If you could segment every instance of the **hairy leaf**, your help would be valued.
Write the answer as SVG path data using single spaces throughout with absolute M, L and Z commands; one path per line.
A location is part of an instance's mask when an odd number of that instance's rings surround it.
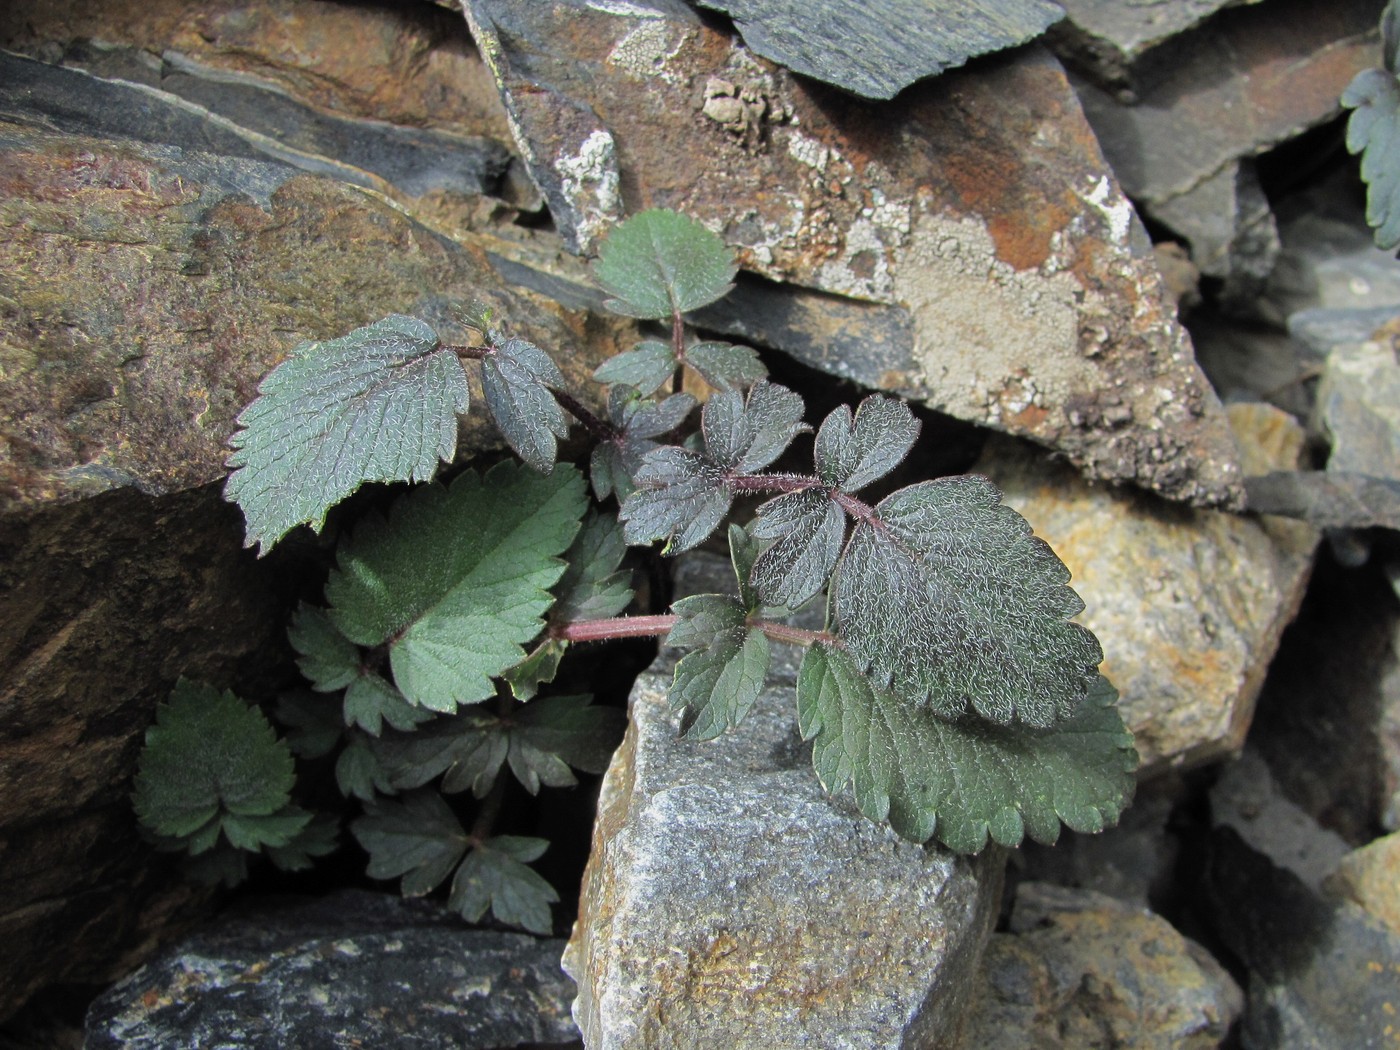
M 423 896 L 441 884 L 453 871 L 467 850 L 469 843 L 461 824 L 443 799 L 435 791 L 424 790 L 405 795 L 400 799 L 377 799 L 366 802 L 365 814 L 351 823 L 352 834 L 370 855 L 367 873 L 371 878 L 390 879 L 402 876 L 401 893 L 407 897 Z
M 732 287 L 731 281 L 737 269 L 731 252 L 718 237 L 696 221 L 673 211 L 654 209 L 637 214 L 615 227 L 600 246 L 600 254 L 594 265 L 594 274 L 600 285 L 615 297 L 604 304 L 616 313 L 643 319 L 664 319 L 699 308 L 724 296 Z
M 189 835 L 216 820 L 224 824 L 237 817 L 268 817 L 287 806 L 295 777 L 292 755 L 286 743 L 278 739 L 263 713 L 231 693 L 180 679 L 168 702 L 157 707 L 157 723 L 148 729 L 139 761 L 133 801 L 139 820 L 158 835 L 177 837 Z
M 1368 185 L 1366 217 L 1373 230 L 1377 247 L 1391 251 L 1400 245 L 1400 83 L 1392 71 L 1371 68 L 1358 74 L 1340 96 L 1342 105 L 1353 111 L 1348 121 L 1346 143 L 1349 152 L 1362 154 L 1361 177 Z
M 624 535 L 629 545 L 643 545 L 665 539 L 667 553 L 677 553 L 694 547 L 712 534 L 728 513 L 734 497 L 725 483 L 725 470 L 707 457 L 675 446 L 663 446 L 648 453 L 635 477 L 638 488 L 623 502 L 619 515 L 624 523 Z
M 557 455 L 557 439 L 568 436 L 568 423 L 550 388 L 561 389 L 567 384 L 563 375 L 545 352 L 535 345 L 520 339 L 508 339 L 484 358 L 482 379 L 484 396 L 490 414 L 511 448 L 529 465 L 544 474 L 552 472 Z
M 408 730 L 433 718 L 432 712 L 410 704 L 396 688 L 375 672 L 366 670 L 346 688 L 343 705 L 343 716 L 346 726 L 359 726 L 373 736 L 379 736 L 386 721 L 393 729 Z
M 709 458 L 725 469 L 741 474 L 753 473 L 764 468 L 777 459 L 797 435 L 810 429 L 801 422 L 804 406 L 800 396 L 781 386 L 763 381 L 753 387 L 746 398 L 734 390 L 719 391 L 707 402 L 702 412 L 702 429 Z
M 680 425 L 697 403 L 689 394 L 674 394 L 659 403 L 631 395 L 623 387 L 613 387 L 609 393 L 609 414 L 614 425 L 620 432 L 617 438 L 596 445 L 590 465 L 591 480 L 598 498 L 603 499 L 615 492 L 621 502 L 635 489 L 634 479 L 646 454 L 660 445 L 652 439 L 672 431 Z
M 654 392 L 670 379 L 679 365 L 670 344 L 656 340 L 648 340 L 641 343 L 633 350 L 616 355 L 595 369 L 592 377 L 600 383 L 628 385 L 644 395 Z
M 302 871 L 312 867 L 314 858 L 325 856 L 334 852 L 339 847 L 339 822 L 333 815 L 317 813 L 287 845 L 279 847 L 269 847 L 265 851 L 271 861 L 281 871 Z
M 395 789 L 381 763 L 377 752 L 363 733 L 353 731 L 347 744 L 338 757 L 335 769 L 335 775 L 339 791 L 347 798 L 358 798 L 366 802 L 371 801 L 379 794 L 392 794 Z
M 494 917 L 502 923 L 519 926 L 536 934 L 546 935 L 551 932 L 550 905 L 560 899 L 548 882 L 526 865 L 543 854 L 549 843 L 543 839 L 514 836 L 498 836 L 486 840 L 465 858 L 454 879 L 448 904 L 469 921 L 478 922 L 489 907 Z
M 805 653 L 798 680 L 799 725 L 804 739 L 814 739 L 813 764 L 828 792 L 851 785 L 859 809 L 872 820 L 888 820 L 899 836 L 921 843 L 933 837 L 959 853 L 977 853 L 990 839 L 1005 846 L 1017 846 L 1025 835 L 1049 845 L 1057 839 L 1061 822 L 1075 831 L 1096 832 L 1114 823 L 1132 796 L 1137 755 L 1115 705 L 1116 692 L 1100 677 L 1067 719 L 1050 731 L 995 726 L 971 720 L 945 721 L 870 681 L 846 651 L 819 643 Z
M 304 691 L 297 691 L 280 696 L 274 713 L 277 720 L 289 730 L 286 736 L 287 743 L 296 756 L 308 759 L 319 758 L 331 752 L 339 742 L 345 728 L 340 705 L 332 698 Z
M 617 518 L 590 510 L 565 556 L 567 567 L 554 589 L 558 597 L 550 613 L 551 621 L 566 623 L 584 619 L 613 617 L 623 611 L 632 600 L 631 572 L 618 570 L 628 548 Z
M 861 401 L 853 420 L 849 407 L 843 405 L 830 413 L 822 424 L 814 444 L 816 471 L 824 484 L 853 492 L 885 475 L 902 461 L 912 448 L 920 430 L 920 424 L 903 401 L 873 394 Z
M 470 470 L 461 474 L 448 489 L 434 483 L 413 489 L 395 503 L 388 518 L 369 518 L 339 547 L 338 564 L 325 587 L 332 621 L 349 640 L 366 647 L 387 646 L 395 685 L 409 702 L 442 713 L 495 695 L 492 679 L 523 658 L 523 646 L 543 628 L 541 617 L 554 600 L 548 590 L 565 568 L 559 557 L 570 544 L 587 505 L 581 477 L 569 466 L 543 477 L 504 461 L 482 477 Z
M 440 461 L 450 461 L 457 447 L 457 416 L 468 409 L 468 385 L 456 352 L 443 348 L 431 327 L 415 318 L 394 315 L 335 340 L 303 344 L 261 382 L 258 398 L 237 418 L 241 429 L 229 442 L 235 450 L 226 463 L 233 469 L 225 485 L 225 497 L 241 505 L 247 524 L 247 544 L 265 552 L 294 526 L 305 522 L 319 532 L 328 509 L 368 481 L 430 480 Z
M 767 372 L 755 350 L 747 346 L 717 342 L 703 342 L 687 348 L 685 352 L 685 363 L 692 367 L 712 386 L 717 388 L 748 387 L 766 378 Z
M 765 605 L 798 608 L 826 587 L 841 552 L 846 526 L 845 514 L 823 489 L 812 488 L 781 495 L 761 506 L 751 531 L 755 539 L 777 540 L 756 558 L 749 581 Z
M 1069 716 L 1094 680 L 1103 655 L 1093 634 L 1068 619 L 1083 610 L 1083 603 L 1068 586 L 1069 571 L 1018 513 L 1001 504 L 998 489 L 979 475 L 927 481 L 895 492 L 876 507 L 877 522 L 858 523 L 832 581 L 837 630 L 862 668 L 900 697 L 951 718 L 970 710 L 1001 725 L 1016 720 L 1042 728 Z
M 316 691 L 325 692 L 343 689 L 360 676 L 363 657 L 358 647 L 344 637 L 331 621 L 324 609 L 301 603 L 295 612 L 288 628 L 288 639 L 298 654 L 297 666 Z
M 597 774 L 604 771 L 621 737 L 626 717 L 620 710 L 592 706 L 586 695 L 541 698 L 513 710 L 508 718 L 478 710 L 465 711 L 410 734 L 387 736 L 376 745 L 376 751 L 395 788 L 416 788 L 445 773 L 441 789 L 450 794 L 470 789 L 476 797 L 484 797 L 493 785 L 502 765 L 508 762 L 514 774 L 533 795 L 542 786 L 570 786 L 577 783 L 569 767 Z
M 673 604 L 677 620 L 666 640 L 668 645 L 696 649 L 678 661 L 669 695 L 671 708 L 681 713 L 681 734 L 696 740 L 712 739 L 741 722 L 759 696 L 770 663 L 769 641 L 761 631 L 746 624 L 748 612 L 734 597 L 699 594 L 682 599 Z

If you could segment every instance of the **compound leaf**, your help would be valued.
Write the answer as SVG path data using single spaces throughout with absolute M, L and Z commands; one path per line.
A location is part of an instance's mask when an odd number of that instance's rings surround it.
M 685 363 L 694 369 L 712 386 L 717 388 L 748 387 L 766 378 L 767 372 L 756 351 L 748 346 L 718 342 L 703 342 L 687 348 L 685 352 Z
M 591 478 L 595 492 L 600 500 L 615 492 L 621 502 L 635 489 L 634 479 L 646 454 L 660 445 L 652 439 L 675 430 L 698 402 L 689 394 L 674 394 L 658 403 L 638 396 L 629 388 L 614 385 L 609 392 L 609 415 L 618 435 L 595 446 L 590 466 Z
M 604 305 L 618 314 L 644 319 L 668 319 L 708 304 L 726 295 L 737 268 L 732 253 L 716 235 L 692 219 L 670 210 L 652 209 L 633 216 L 615 227 L 603 242 L 593 268 L 598 283 L 615 298 L 606 301 Z
M 877 505 L 875 522 L 858 522 L 833 578 L 833 601 L 838 633 L 861 668 L 869 670 L 876 683 L 912 703 L 952 719 L 969 710 L 1000 725 L 1017 719 L 1031 726 L 1046 727 L 1070 715 L 1096 678 L 1102 652 L 1092 633 L 1068 619 L 1083 610 L 1082 600 L 1068 587 L 1069 571 L 1019 514 L 1000 503 L 1000 493 L 985 477 L 965 476 L 939 479 L 900 489 Z
M 258 544 L 263 554 L 295 525 L 306 523 L 319 532 L 328 509 L 368 481 L 429 480 L 440 461 L 450 461 L 457 445 L 457 416 L 468 409 L 468 387 L 465 373 L 454 351 L 443 348 L 431 326 L 411 317 L 396 314 L 337 339 L 301 345 L 263 380 L 257 397 L 238 418 L 239 432 L 229 441 L 234 451 L 226 463 L 233 469 L 225 485 L 225 498 L 240 504 L 246 520 L 246 545 Z
M 541 632 L 543 614 L 554 600 L 548 590 L 564 571 L 560 556 L 571 543 L 587 505 L 581 476 L 570 466 L 543 477 L 504 461 L 482 477 L 468 469 L 447 488 L 435 483 L 414 488 L 394 504 L 387 519 L 371 517 L 342 545 L 326 588 L 332 622 L 350 641 L 366 647 L 387 646 L 395 685 L 409 703 L 448 714 L 461 704 L 477 702 L 496 694 L 492 680 L 524 657 L 523 645 Z
M 550 613 L 551 621 L 565 623 L 585 619 L 612 617 L 621 612 L 632 601 L 631 572 L 619 570 L 627 548 L 621 525 L 615 517 L 590 510 L 565 556 L 567 566 L 554 590 L 558 597 Z
M 346 689 L 343 705 L 343 716 L 346 726 L 358 726 L 373 736 L 379 736 L 386 721 L 393 729 L 408 730 L 432 718 L 432 712 L 409 703 L 396 688 L 375 672 L 365 670 Z
M 289 805 L 274 813 L 266 815 L 248 815 L 226 814 L 221 821 L 222 829 L 230 844 L 240 849 L 256 852 L 265 847 L 284 847 L 290 844 L 310 822 L 312 814 L 295 806 Z
M 295 777 L 292 755 L 286 742 L 279 740 L 263 713 L 231 693 L 180 679 L 167 703 L 158 706 L 156 724 L 148 729 L 139 761 L 133 802 L 140 822 L 161 836 L 180 837 L 193 834 L 217 818 L 270 816 L 287 806 Z
M 853 420 L 849 406 L 842 405 L 828 415 L 820 427 L 814 445 L 816 471 L 824 484 L 853 492 L 885 475 L 902 461 L 912 448 L 920 432 L 920 424 L 904 402 L 879 395 L 871 395 L 860 402 Z
M 1371 68 L 1358 74 L 1340 96 L 1342 105 L 1353 110 L 1348 121 L 1346 143 L 1349 152 L 1362 154 L 1361 175 L 1368 187 L 1366 216 L 1368 224 L 1373 227 L 1375 244 L 1382 249 L 1391 250 L 1400 245 L 1400 84 L 1393 72 Z
M 335 777 L 340 791 L 345 798 L 355 797 L 367 802 L 372 800 L 379 794 L 393 794 L 394 788 L 387 773 L 383 768 L 377 752 L 363 733 L 353 732 L 347 744 L 338 757 L 335 768 Z
M 761 506 L 751 532 L 756 540 L 777 540 L 756 558 L 748 581 L 766 605 L 797 608 L 825 588 L 839 557 L 845 536 L 846 516 L 824 489 L 810 488 L 781 495 Z
M 566 382 L 561 372 L 545 352 L 535 345 L 521 339 L 508 339 L 482 359 L 483 394 L 488 410 L 510 447 L 529 465 L 544 474 L 552 472 L 557 455 L 557 439 L 567 437 L 568 425 L 563 412 L 550 388 L 564 388 Z
M 637 488 L 625 500 L 619 513 L 624 525 L 624 535 L 629 545 L 643 545 L 665 539 L 667 553 L 677 553 L 694 547 L 712 534 L 728 513 L 734 497 L 726 484 L 725 470 L 706 456 L 675 446 L 661 446 L 647 454 L 635 476 Z
M 666 639 L 668 645 L 695 649 L 678 661 L 669 693 L 670 706 L 681 714 L 681 734 L 695 740 L 711 740 L 742 721 L 759 696 L 769 666 L 770 656 L 768 639 L 760 630 L 747 625 L 748 612 L 740 601 L 728 596 L 701 594 L 682 599 L 672 605 L 677 621 Z
M 375 799 L 366 802 L 365 815 L 352 822 L 351 833 L 370 855 L 367 873 L 371 878 L 388 879 L 402 876 L 401 893 L 407 897 L 423 896 L 441 884 L 452 872 L 467 850 L 470 841 L 447 803 L 434 790 L 412 792 L 399 799 Z
M 327 697 L 303 691 L 280 695 L 274 714 L 278 722 L 289 729 L 285 739 L 295 755 L 308 759 L 319 758 L 331 752 L 339 742 L 345 727 L 339 704 Z
M 724 389 L 711 397 L 702 411 L 702 428 L 708 457 L 725 469 L 741 474 L 756 472 L 772 463 L 787 447 L 796 435 L 810 429 L 801 422 L 804 406 L 800 396 L 782 386 L 762 381 L 753 387 L 746 398 L 737 391 Z
M 324 609 L 301 603 L 295 612 L 288 628 L 288 639 L 298 654 L 297 666 L 315 691 L 328 692 L 344 688 L 360 676 L 363 659 L 359 648 L 343 636 L 331 621 Z
M 641 343 L 633 350 L 616 355 L 595 369 L 592 377 L 600 383 L 623 384 L 633 388 L 639 393 L 645 395 L 653 393 L 671 378 L 678 366 L 675 354 L 670 344 L 656 340 L 648 340 Z
M 1132 795 L 1137 755 L 1115 705 L 1116 691 L 1100 677 L 1068 718 L 1050 731 L 995 726 L 969 719 L 948 722 L 873 683 L 841 648 L 817 643 L 805 653 L 798 680 L 799 725 L 804 739 L 814 739 L 813 762 L 823 786 L 833 793 L 850 783 L 859 809 L 872 820 L 888 820 L 899 836 L 921 843 L 933 837 L 958 853 L 979 853 L 989 838 L 1005 846 L 1017 846 L 1025 835 L 1049 845 L 1057 839 L 1061 822 L 1075 831 L 1096 832 L 1114 823 Z
M 496 919 L 502 923 L 519 926 L 536 934 L 546 935 L 551 932 L 550 905 L 560 899 L 548 882 L 526 865 L 543 854 L 548 846 L 547 840 L 515 836 L 498 836 L 486 840 L 465 858 L 454 879 L 448 904 L 469 921 L 479 921 L 489 908 Z
M 334 852 L 339 847 L 339 821 L 333 816 L 325 813 L 315 815 L 289 843 L 280 847 L 268 847 L 265 851 L 272 863 L 279 869 L 285 871 L 300 871 L 308 869 L 312 866 L 314 858 L 325 856 Z

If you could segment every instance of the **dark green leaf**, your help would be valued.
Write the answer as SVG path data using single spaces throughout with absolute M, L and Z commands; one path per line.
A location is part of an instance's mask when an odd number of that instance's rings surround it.
M 185 870 L 192 881 L 211 886 L 220 884 L 228 888 L 234 888 L 246 880 L 248 876 L 248 853 L 221 840 L 214 848 L 197 856 L 190 857 L 185 864 Z
M 496 695 L 492 679 L 524 658 L 523 646 L 544 627 L 540 618 L 554 600 L 547 589 L 556 582 L 565 567 L 558 557 L 570 544 L 587 505 L 581 477 L 568 465 L 544 477 L 503 461 L 482 478 L 468 469 L 447 488 L 434 484 L 416 487 L 396 502 L 387 520 L 371 516 L 339 549 L 337 566 L 325 587 L 332 621 L 352 642 L 368 647 L 388 645 L 394 683 L 409 702 L 443 713 Z
M 334 816 L 327 814 L 316 814 L 310 821 L 287 845 L 280 847 L 270 847 L 266 849 L 267 856 L 280 871 L 299 871 L 306 870 L 313 866 L 314 858 L 325 856 L 334 852 L 339 847 L 339 822 Z
M 740 474 L 753 473 L 771 464 L 787 447 L 796 435 L 810 429 L 801 422 L 804 406 L 800 396 L 781 386 L 763 381 L 753 387 L 746 398 L 734 390 L 718 391 L 706 404 L 702 413 L 702 428 L 708 457 L 725 470 Z
M 758 540 L 773 539 L 777 540 L 756 558 L 749 581 L 764 605 L 798 608 L 825 588 L 838 559 L 845 536 L 846 515 L 824 489 L 812 488 L 781 495 L 761 506 L 750 532 Z
M 426 790 L 404 795 L 401 800 L 379 799 L 365 803 L 366 814 L 352 822 L 351 832 L 370 856 L 367 873 L 371 878 L 388 879 L 402 876 L 401 893 L 407 897 L 422 896 L 432 891 L 450 875 L 468 848 L 468 839 L 459 822 L 443 799 L 435 791 Z
M 526 864 L 542 855 L 548 846 L 547 840 L 514 836 L 499 836 L 487 840 L 467 855 L 454 879 L 448 905 L 469 921 L 478 922 L 489 908 L 498 922 L 518 926 L 537 934 L 546 935 L 551 932 L 550 905 L 560 899 L 552 886 Z
M 746 346 L 717 342 L 706 342 L 689 347 L 685 352 L 685 362 L 697 372 L 712 386 L 717 388 L 736 387 L 748 387 L 766 378 L 767 372 L 754 349 Z
M 296 524 L 306 523 L 319 532 L 328 509 L 368 481 L 430 480 L 440 461 L 450 461 L 457 445 L 457 416 L 468 409 L 467 379 L 455 352 L 442 348 L 432 328 L 415 318 L 394 315 L 341 338 L 302 345 L 262 381 L 257 399 L 237 418 L 241 429 L 233 438 L 225 497 L 241 505 L 247 524 L 247 544 L 265 552 Z
M 645 439 L 659 437 L 679 427 L 697 404 L 695 398 L 687 393 L 672 394 L 659 403 L 648 400 L 636 401 L 629 406 L 625 422 L 626 434 L 633 439 Z
M 1068 585 L 1070 572 L 1018 513 L 1000 503 L 1000 493 L 985 477 L 963 476 L 926 482 L 897 491 L 876 507 L 877 522 L 857 524 L 833 580 L 837 632 L 862 668 L 868 668 L 877 683 L 917 706 L 930 705 L 940 715 L 953 718 L 969 710 L 1002 725 L 1015 719 L 1042 728 L 1070 715 L 1096 678 L 1102 653 L 1092 633 L 1068 619 L 1083 610 L 1083 603 Z
M 374 737 L 381 734 L 383 722 L 398 730 L 408 730 L 432 718 L 432 712 L 408 703 L 397 689 L 376 673 L 365 671 L 346 689 L 343 707 L 343 715 L 346 726 L 359 726 Z
M 157 723 L 147 730 L 138 768 L 133 802 L 140 822 L 158 834 L 177 837 L 192 834 L 216 818 L 235 816 L 259 817 L 271 815 L 287 805 L 295 777 L 291 752 L 286 743 L 279 740 L 263 713 L 232 694 L 181 679 L 168 702 L 157 707 Z
M 651 394 L 670 379 L 679 365 L 671 345 L 654 339 L 640 343 L 634 350 L 614 356 L 597 368 L 592 377 L 599 382 L 613 384 L 624 384 L 636 389 L 641 394 Z
M 502 677 L 509 685 L 516 700 L 525 701 L 533 699 L 537 693 L 539 686 L 553 681 L 563 657 L 568 648 L 568 642 L 554 638 L 547 638 L 541 642 L 519 663 L 502 673 Z
M 799 725 L 804 738 L 814 740 L 813 762 L 823 786 L 834 793 L 850 782 L 859 809 L 872 820 L 888 820 L 898 834 L 920 844 L 933 837 L 959 853 L 977 853 L 989 838 L 1005 846 L 1016 846 L 1026 834 L 1047 845 L 1057 839 L 1061 822 L 1076 831 L 1095 832 L 1113 824 L 1132 796 L 1137 755 L 1115 705 L 1116 692 L 1100 677 L 1068 718 L 1049 732 L 970 721 L 947 722 L 872 683 L 843 649 L 817 643 L 805 653 L 798 680 Z
M 360 649 L 343 636 L 331 621 L 323 609 L 301 603 L 294 614 L 288 630 L 288 639 L 299 655 L 297 666 L 316 691 L 327 692 L 344 688 L 359 677 L 362 660 Z
M 594 489 L 600 500 L 615 492 L 620 503 L 635 490 L 634 480 L 646 454 L 659 446 L 652 438 L 668 433 L 680 425 L 697 403 L 689 394 L 672 395 L 659 403 L 646 399 L 617 392 L 627 388 L 613 387 L 609 393 L 610 418 L 620 434 L 612 440 L 601 442 L 595 448 L 590 468 Z
M 747 626 L 747 612 L 737 599 L 719 595 L 694 595 L 673 603 L 677 620 L 666 641 L 668 645 L 696 649 L 678 661 L 669 695 L 671 707 L 680 713 L 682 735 L 699 740 L 713 739 L 743 720 L 762 690 L 770 659 L 768 639 L 760 630 Z
M 338 788 L 345 797 L 355 797 L 367 802 L 375 799 L 378 794 L 392 794 L 395 789 L 386 770 L 382 766 L 377 752 L 362 733 L 351 733 L 349 741 L 338 757 L 335 770 Z
M 824 484 L 853 492 L 885 475 L 902 461 L 912 448 L 919 434 L 920 425 L 904 402 L 873 394 L 862 401 L 853 420 L 849 407 L 842 405 L 827 416 L 816 437 L 814 451 L 817 472 Z
M 267 815 L 248 815 L 226 814 L 222 820 L 222 829 L 231 845 L 252 852 L 257 852 L 265 846 L 275 848 L 288 846 L 309 823 L 312 815 L 298 807 L 289 805 L 275 813 Z
M 345 727 L 340 704 L 334 698 L 308 692 L 294 692 L 280 696 L 275 711 L 276 720 L 289 729 L 286 739 L 293 752 L 299 757 L 313 759 L 327 755 L 338 744 Z
M 602 244 L 593 271 L 600 285 L 614 297 L 604 304 L 610 309 L 626 316 L 647 319 L 670 319 L 674 314 L 691 311 L 723 297 L 732 287 L 731 281 L 737 268 L 731 252 L 716 235 L 690 218 L 671 211 L 656 209 L 639 213 L 615 227 Z
M 1379 69 L 1369 69 L 1358 74 L 1341 95 L 1342 105 L 1353 110 L 1348 122 L 1346 141 L 1349 152 L 1362 154 L 1361 176 L 1368 186 L 1366 216 L 1368 224 L 1373 228 L 1376 246 L 1390 251 L 1400 245 L 1400 82 L 1393 73 Z
M 725 471 L 707 457 L 675 446 L 663 446 L 648 453 L 636 475 L 637 488 L 624 502 L 619 513 L 624 525 L 624 535 L 629 545 L 643 545 L 665 539 L 667 553 L 677 553 L 694 547 L 712 534 L 728 513 L 733 497 L 725 482 Z
M 631 572 L 618 571 L 627 548 L 622 528 L 615 517 L 590 510 L 565 557 L 567 567 L 553 591 L 559 596 L 550 614 L 551 621 L 566 623 L 586 619 L 613 617 L 620 613 L 632 601 Z
M 483 391 L 488 410 L 507 442 L 526 463 L 546 475 L 552 471 L 557 455 L 557 439 L 568 436 L 568 423 L 550 388 L 561 389 L 566 385 L 564 377 L 545 352 L 524 340 L 510 338 L 483 359 Z

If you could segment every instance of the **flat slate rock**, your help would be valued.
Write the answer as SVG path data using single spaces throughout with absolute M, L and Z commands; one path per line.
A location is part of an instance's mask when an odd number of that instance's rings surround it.
M 471 0 L 465 8 L 475 36 L 491 58 L 521 151 L 569 249 L 587 255 L 624 215 L 654 205 L 686 212 L 720 233 L 749 271 L 824 296 L 803 304 L 817 345 L 827 306 L 841 312 L 838 296 L 884 307 L 901 318 L 881 321 L 887 342 L 850 355 L 815 352 L 808 360 L 865 383 L 906 394 L 961 419 L 1021 434 L 1061 451 L 1090 476 L 1138 483 L 1176 499 L 1209 504 L 1239 503 L 1238 466 L 1220 405 L 1196 366 L 1145 235 L 1108 169 L 1060 64 L 1042 48 L 1024 48 L 914 86 L 885 108 L 795 76 L 702 22 L 685 6 Z
M 88 1011 L 84 1050 L 166 1050 L 177 1047 L 253 1050 L 337 1050 L 359 1046 L 390 1050 L 432 1046 L 484 1050 L 539 1044 L 573 1044 L 579 1036 L 567 1012 L 574 985 L 558 967 L 562 941 L 468 928 L 450 911 L 430 903 L 359 891 L 344 891 L 323 899 L 259 904 L 216 922 L 179 943 L 100 996 Z
M 806 0 L 697 0 L 700 6 L 729 14 L 751 51 L 795 71 L 871 99 L 889 99 L 919 79 L 962 65 L 971 58 L 1028 42 L 1064 15 L 1059 4 L 1047 0 L 825 0 L 817 5 Z

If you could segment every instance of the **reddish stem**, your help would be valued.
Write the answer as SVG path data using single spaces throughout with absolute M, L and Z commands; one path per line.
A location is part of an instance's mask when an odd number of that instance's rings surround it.
M 674 615 L 650 615 L 579 621 L 553 626 L 549 632 L 552 637 L 569 642 L 599 641 L 620 638 L 658 636 L 669 633 L 678 618 Z
M 773 640 L 806 648 L 815 643 L 841 644 L 836 637 L 824 631 L 815 631 L 769 621 L 752 621 L 750 625 L 759 629 L 764 635 Z

